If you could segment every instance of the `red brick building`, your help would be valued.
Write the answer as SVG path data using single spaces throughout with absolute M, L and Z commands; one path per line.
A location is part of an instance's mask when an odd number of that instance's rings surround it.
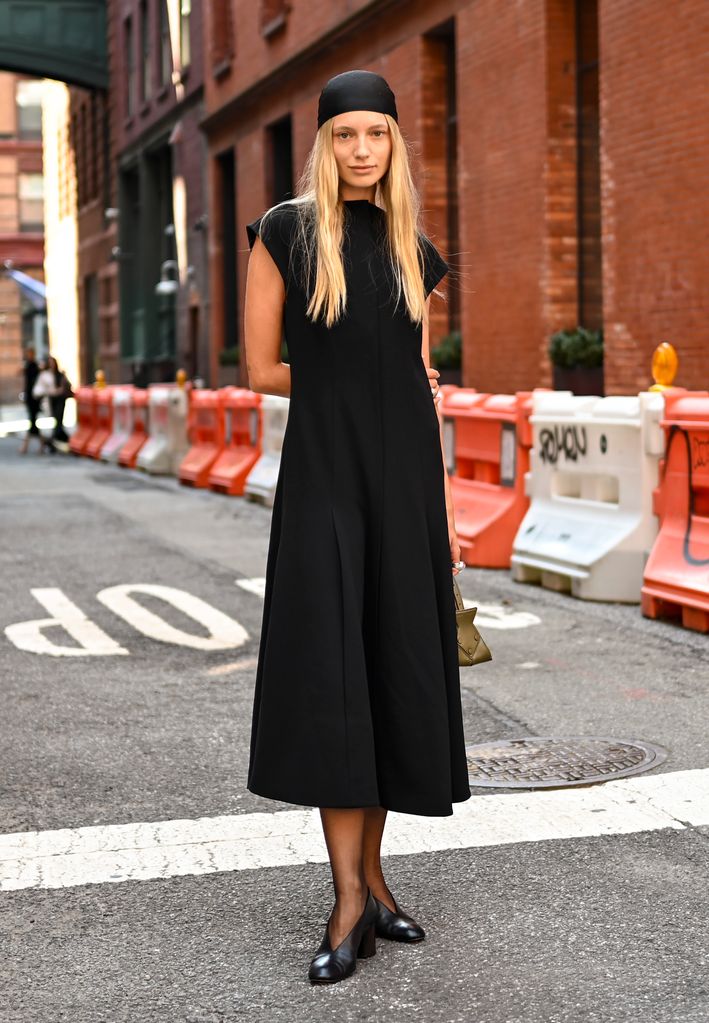
M 184 0 L 107 0 L 108 49 L 111 85 L 108 93 L 72 89 L 71 145 L 77 160 L 77 196 L 80 244 L 79 299 L 83 376 L 90 380 L 95 368 L 103 368 L 110 381 L 148 382 L 173 378 L 176 368 L 185 368 L 190 376 L 209 375 L 207 255 L 207 199 L 204 178 L 207 151 L 200 123 L 202 116 L 202 4 Z M 175 281 L 175 292 L 158 294 L 157 284 Z
M 205 3 L 205 118 L 209 165 L 212 375 L 216 379 L 219 351 L 238 348 L 248 248 L 244 225 L 268 205 L 289 195 L 314 138 L 318 94 L 328 77 L 352 67 L 383 73 L 396 93 L 402 131 L 416 145 L 418 182 L 422 192 L 426 227 L 454 268 L 448 279 L 448 302 L 433 299 L 433 341 L 458 328 L 463 336 L 463 383 L 483 390 L 508 391 L 552 383 L 547 346 L 553 331 L 578 325 L 605 330 L 605 392 L 631 393 L 649 384 L 649 355 L 661 340 L 673 340 L 681 357 L 679 384 L 705 387 L 709 358 L 705 322 L 709 309 L 706 274 L 708 119 L 709 80 L 703 62 L 709 31 L 709 6 L 702 0 L 669 5 L 659 0 L 466 0 L 384 0 L 341 5 L 303 0 L 257 0 L 252 4 L 210 0 Z
M 23 357 L 23 347 L 33 343 L 38 357 L 46 355 L 46 310 L 41 310 L 28 300 L 14 279 L 5 270 L 19 271 L 40 281 L 44 280 L 43 173 L 41 107 L 42 81 L 2 71 L 0 75 L 0 404 L 17 405 L 22 383 L 19 374 Z

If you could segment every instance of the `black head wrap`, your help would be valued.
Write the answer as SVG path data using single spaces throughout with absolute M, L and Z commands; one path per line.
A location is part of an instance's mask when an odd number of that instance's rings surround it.
M 366 110 L 389 114 L 398 124 L 398 117 L 394 94 L 385 79 L 376 73 L 360 70 L 352 70 L 337 75 L 328 81 L 321 92 L 318 108 L 318 129 L 330 118 L 348 111 Z

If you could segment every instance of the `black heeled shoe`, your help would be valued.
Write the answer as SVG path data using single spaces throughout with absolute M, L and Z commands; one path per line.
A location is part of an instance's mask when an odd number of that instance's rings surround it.
M 378 936 L 397 941 L 411 943 L 419 942 L 425 939 L 425 931 L 412 917 L 400 908 L 394 899 L 396 911 L 392 912 L 387 906 L 375 897 L 374 899 L 377 909 L 377 915 L 375 927 Z
M 308 976 L 312 984 L 334 983 L 348 977 L 355 971 L 358 958 L 369 958 L 376 954 L 375 923 L 377 916 L 377 906 L 374 898 L 369 891 L 362 914 L 350 932 L 336 948 L 332 948 L 329 935 L 329 926 L 326 925 L 324 938 L 310 965 Z

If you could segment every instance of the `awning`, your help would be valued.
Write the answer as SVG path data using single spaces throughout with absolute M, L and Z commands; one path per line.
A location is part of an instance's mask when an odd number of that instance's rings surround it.
M 12 278 L 18 285 L 26 297 L 33 305 L 38 310 L 44 311 L 46 308 L 46 287 L 44 283 L 35 279 L 29 275 L 21 271 L 13 269 L 4 269 L 5 276 Z

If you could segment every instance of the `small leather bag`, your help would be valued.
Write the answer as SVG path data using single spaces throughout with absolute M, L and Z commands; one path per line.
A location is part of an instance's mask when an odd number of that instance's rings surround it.
M 456 609 L 456 624 L 458 648 L 458 660 L 459 666 L 470 666 L 493 659 L 491 652 L 474 623 L 477 607 L 465 608 L 462 596 L 454 575 L 452 578 Z

